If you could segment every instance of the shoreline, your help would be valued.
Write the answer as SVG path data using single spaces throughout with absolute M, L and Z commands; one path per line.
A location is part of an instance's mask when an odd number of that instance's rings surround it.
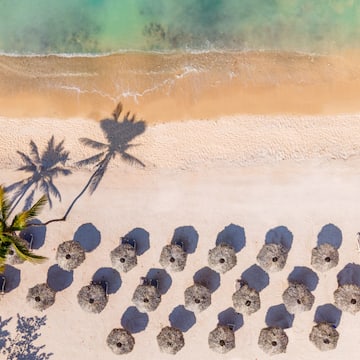
M 0 117 L 40 117 L 63 118 L 79 117 L 96 120 L 109 116 L 118 101 L 122 101 L 126 109 L 149 123 L 161 123 L 194 119 L 208 119 L 241 114 L 253 114 L 324 115 L 348 113 L 360 113 L 360 107 L 357 96 L 360 91 L 360 54 L 356 51 L 338 54 L 316 56 L 310 54 L 271 52 L 176 54 L 138 53 L 128 53 L 95 57 L 60 57 L 56 56 L 22 57 L 0 56 Z

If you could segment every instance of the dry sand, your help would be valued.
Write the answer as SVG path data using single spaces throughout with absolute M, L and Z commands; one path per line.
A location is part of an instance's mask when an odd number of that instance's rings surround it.
M 171 285 L 157 310 L 148 314 L 147 328 L 135 334 L 135 348 L 127 359 L 165 359 L 173 356 L 160 353 L 155 339 L 161 328 L 169 324 L 169 316 L 176 307 L 184 304 L 183 292 L 193 281 L 194 274 L 207 265 L 207 251 L 215 245 L 218 234 L 227 227 L 245 235 L 245 246 L 237 255 L 238 265 L 220 277 L 220 285 L 213 293 L 211 306 L 196 317 L 196 322 L 185 334 L 185 346 L 176 356 L 180 359 L 264 359 L 269 358 L 256 346 L 259 333 L 265 324 L 268 309 L 282 303 L 281 295 L 287 286 L 287 277 L 297 266 L 311 268 L 310 259 L 311 250 L 328 230 L 334 239 L 341 241 L 339 266 L 326 273 L 318 274 L 319 280 L 314 293 L 316 299 L 312 310 L 295 316 L 292 327 L 286 330 L 289 337 L 287 353 L 276 357 L 280 359 L 335 359 L 358 356 L 359 346 L 355 339 L 359 332 L 358 315 L 343 313 L 338 328 L 340 337 L 337 350 L 321 353 L 308 340 L 317 306 L 333 303 L 333 292 L 337 286 L 337 274 L 349 263 L 358 263 L 360 254 L 356 251 L 356 235 L 358 231 L 360 156 L 360 120 L 358 115 L 339 115 L 335 116 L 239 116 L 217 118 L 207 121 L 191 121 L 151 124 L 143 134 L 132 141 L 138 145 L 128 151 L 145 163 L 146 168 L 132 167 L 114 158 L 94 195 L 85 194 L 76 205 L 65 223 L 54 223 L 47 226 L 44 245 L 37 251 L 50 259 L 45 264 L 35 266 L 27 263 L 15 267 L 20 270 L 20 284 L 1 299 L 1 320 L 14 317 L 6 328 L 15 335 L 16 313 L 26 317 L 47 315 L 46 325 L 40 328 L 41 336 L 33 342 L 35 346 L 46 345 L 40 352 L 53 353 L 50 359 L 57 360 L 84 358 L 91 360 L 117 358 L 106 346 L 106 337 L 113 327 L 120 327 L 123 316 L 132 305 L 131 296 L 141 277 L 151 269 L 160 269 L 159 258 L 162 247 L 169 242 L 178 227 L 192 227 L 198 236 L 196 251 L 188 256 L 187 266 L 183 272 L 171 274 Z M 208 333 L 218 324 L 218 315 L 232 306 L 231 296 L 235 289 L 235 280 L 256 263 L 256 255 L 273 228 L 286 227 L 293 242 L 286 266 L 281 272 L 269 275 L 269 284 L 261 292 L 262 307 L 257 313 L 243 319 L 243 325 L 235 332 L 236 348 L 224 356 L 214 353 L 207 346 Z M 105 141 L 98 122 L 79 119 L 26 119 L 0 118 L 0 182 L 8 185 L 25 178 L 25 174 L 14 170 L 22 164 L 16 150 L 29 153 L 29 141 L 33 140 L 41 151 L 53 134 L 57 143 L 65 138 L 64 147 L 70 150 L 69 166 L 97 152 L 79 144 L 79 137 L 87 137 L 99 141 Z M 78 306 L 76 295 L 80 288 L 88 283 L 99 269 L 111 267 L 109 252 L 119 244 L 119 238 L 137 227 L 149 236 L 150 248 L 138 258 L 138 266 L 127 273 L 121 273 L 121 287 L 109 296 L 109 303 L 101 314 L 87 314 Z M 42 314 L 32 310 L 25 301 L 27 289 L 48 279 L 60 283 L 54 272 L 56 247 L 63 241 L 84 237 L 87 232 L 100 239 L 99 245 L 88 254 L 85 262 L 74 271 L 72 284 L 56 294 L 56 303 Z M 73 169 L 73 175 L 53 179 L 62 194 L 62 203 L 55 200 L 53 208 L 40 216 L 43 221 L 63 215 L 64 211 L 88 180 L 92 169 Z

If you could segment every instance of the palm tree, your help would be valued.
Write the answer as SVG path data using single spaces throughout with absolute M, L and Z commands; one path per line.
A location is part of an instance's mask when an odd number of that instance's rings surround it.
M 26 155 L 24 152 L 17 151 L 25 164 L 18 169 L 32 174 L 26 179 L 12 185 L 5 190 L 9 191 L 16 190 L 12 202 L 11 213 L 15 208 L 28 190 L 33 187 L 31 192 L 26 199 L 24 209 L 29 208 L 32 203 L 35 190 L 40 189 L 46 196 L 50 207 L 52 207 L 52 202 L 50 194 L 61 201 L 61 195 L 53 181 L 54 178 L 60 175 L 67 175 L 72 174 L 70 170 L 65 168 L 64 166 L 69 157 L 69 152 L 64 150 L 63 141 L 56 145 L 53 135 L 48 142 L 47 147 L 40 156 L 37 145 L 32 141 L 30 141 L 30 155 Z
M 3 186 L 0 186 L 0 273 L 4 272 L 7 254 L 11 249 L 13 247 L 17 255 L 24 260 L 26 260 L 35 263 L 39 263 L 45 260 L 46 258 L 32 253 L 22 244 L 22 240 L 16 233 L 32 225 L 31 222 L 38 214 L 41 209 L 45 204 L 47 200 L 44 194 L 30 209 L 21 212 L 15 215 L 11 223 L 9 224 L 10 203 L 5 194 L 5 190 Z

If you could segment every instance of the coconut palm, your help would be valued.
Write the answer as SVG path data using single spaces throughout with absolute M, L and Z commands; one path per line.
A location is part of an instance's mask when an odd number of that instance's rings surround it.
M 9 223 L 10 202 L 5 194 L 4 186 L 0 186 L 0 274 L 4 271 L 7 255 L 10 250 L 14 249 L 17 255 L 23 259 L 35 263 L 39 263 L 46 259 L 44 257 L 36 255 L 29 251 L 27 247 L 23 244 L 22 240 L 17 233 L 32 225 L 31 222 L 38 214 L 41 209 L 45 204 L 47 200 L 45 194 L 29 209 L 21 212 L 15 215 L 11 223 Z
M 61 202 L 61 195 L 58 189 L 55 185 L 53 179 L 61 175 L 67 176 L 71 174 L 71 170 L 67 169 L 64 165 L 69 158 L 69 152 L 64 150 L 63 141 L 57 144 L 55 144 L 54 136 L 52 136 L 48 142 L 44 151 L 40 154 L 37 145 L 32 141 L 30 141 L 30 154 L 28 155 L 19 151 L 16 152 L 20 155 L 24 165 L 17 169 L 31 174 L 28 178 L 14 184 L 7 188 L 7 191 L 15 190 L 14 196 L 12 200 L 13 203 L 10 212 L 11 213 L 25 195 L 25 194 L 31 187 L 32 190 L 25 200 L 25 208 L 30 207 L 32 203 L 35 190 L 39 189 L 46 195 L 50 207 L 52 207 L 52 203 L 51 194 Z
M 133 139 L 145 131 L 146 125 L 144 121 L 135 121 L 135 114 L 130 118 L 130 112 L 126 114 L 121 122 L 118 121 L 120 115 L 122 111 L 122 104 L 119 103 L 113 113 L 113 119 L 105 119 L 100 122 L 100 125 L 105 137 L 108 141 L 108 143 L 104 143 L 89 139 L 90 138 L 80 138 L 80 142 L 85 145 L 97 150 L 101 150 L 99 153 L 86 159 L 80 161 L 75 164 L 78 166 L 83 166 L 95 164 L 97 168 L 86 187 L 87 189 L 88 186 L 91 194 L 95 191 L 106 171 L 110 161 L 118 155 L 125 161 L 132 165 L 136 164 L 145 167 L 144 163 L 132 155 L 127 152 L 131 147 L 137 146 L 134 144 L 129 144 Z

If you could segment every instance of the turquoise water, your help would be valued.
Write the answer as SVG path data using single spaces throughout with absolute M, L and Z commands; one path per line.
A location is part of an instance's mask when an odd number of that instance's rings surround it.
M 199 50 L 274 50 L 299 51 L 321 53 L 360 46 L 360 0 L 0 0 L 0 52 L 15 54 L 47 54 L 51 53 L 80 54 L 99 54 L 132 50 L 150 51 Z

